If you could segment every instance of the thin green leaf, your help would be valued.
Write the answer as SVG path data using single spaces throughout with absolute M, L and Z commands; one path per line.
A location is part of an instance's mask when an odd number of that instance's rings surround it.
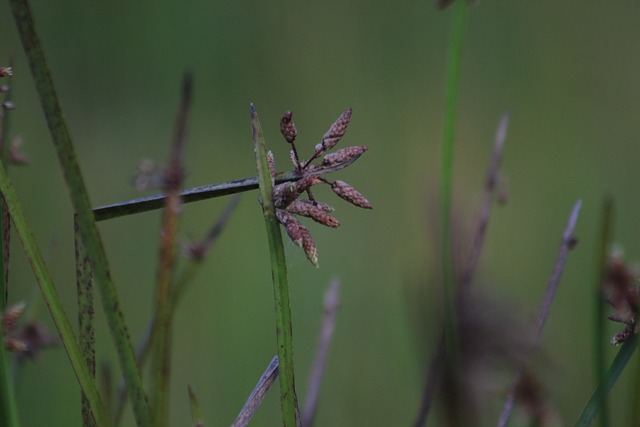
M 111 278 L 105 251 L 97 228 L 86 188 L 74 150 L 69 131 L 62 113 L 42 47 L 36 32 L 28 2 L 24 0 L 11 0 L 12 11 L 40 100 L 70 195 L 72 204 L 78 220 L 79 230 L 93 269 L 95 281 L 99 288 L 103 307 L 111 333 L 131 396 L 135 417 L 139 426 L 149 426 L 150 418 L 147 400 L 140 374 L 137 368 L 127 327 L 114 284 Z
M 595 391 L 592 396 L 575 425 L 577 427 L 587 427 L 592 423 L 602 405 L 602 401 L 613 387 L 628 362 L 638 346 L 638 336 L 634 336 L 623 344 L 607 372 L 603 381 Z
M 94 305 L 93 280 L 89 261 L 80 236 L 78 232 L 78 226 L 74 216 L 75 257 L 76 259 L 76 283 L 77 293 L 78 317 L 79 343 L 86 363 L 95 381 L 95 322 L 94 315 L 95 309 Z M 90 403 L 84 392 L 81 399 L 83 427 L 95 427 L 95 422 L 91 413 Z
M 22 243 L 25 253 L 35 275 L 48 308 L 59 333 L 60 337 L 80 386 L 90 403 L 92 412 L 98 426 L 112 426 L 111 421 L 100 400 L 94 379 L 84 359 L 70 323 L 58 295 L 41 253 L 26 222 L 24 213 L 3 165 L 0 162 L 0 190 L 6 201 L 16 231 Z
M 603 202 L 597 264 L 596 281 L 593 294 L 595 308 L 593 354 L 595 354 L 594 363 L 595 374 L 599 384 L 603 384 L 605 379 L 605 354 L 607 347 L 608 341 L 605 336 L 605 302 L 602 292 L 602 288 L 607 273 L 608 253 L 610 247 L 613 231 L 614 202 L 612 198 L 608 196 Z M 601 406 L 599 409 L 600 414 L 600 423 L 601 427 L 608 427 L 608 418 L 607 400 L 605 396 L 601 396 L 600 400 Z
M 299 425 L 298 406 L 295 388 L 292 331 L 292 324 L 286 263 L 280 226 L 277 220 L 272 195 L 273 191 L 267 158 L 267 152 L 261 126 L 254 106 L 251 103 L 251 118 L 253 139 L 259 183 L 260 195 L 267 233 L 273 278 L 278 352 L 280 367 L 280 393 L 283 424 L 286 427 L 294 427 Z

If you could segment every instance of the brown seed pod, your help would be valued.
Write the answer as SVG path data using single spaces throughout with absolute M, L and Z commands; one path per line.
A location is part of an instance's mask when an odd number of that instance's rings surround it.
M 318 265 L 317 247 L 307 228 L 291 214 L 281 209 L 276 209 L 276 215 L 278 220 L 284 227 L 292 241 L 303 249 L 307 257 L 312 264 L 317 267 Z
M 292 143 L 295 141 L 297 134 L 297 129 L 294 122 L 292 120 L 292 111 L 287 111 L 282 116 L 280 124 L 280 128 L 281 132 L 285 139 L 288 143 Z
M 302 246 L 303 236 L 303 232 L 301 231 L 304 227 L 293 215 L 281 209 L 276 209 L 276 215 L 279 222 L 284 226 L 287 233 L 292 241 L 298 246 Z
M 337 180 L 331 184 L 331 187 L 335 194 L 336 194 L 343 199 L 359 207 L 367 209 L 372 209 L 372 206 L 368 200 L 360 193 L 347 183 L 343 181 Z
M 336 151 L 336 152 L 325 155 L 322 161 L 322 166 L 333 166 L 340 165 L 344 164 L 346 166 L 351 163 L 358 159 L 368 148 L 365 146 L 351 146 Z
M 350 108 L 341 114 L 339 118 L 334 122 L 326 133 L 322 136 L 322 142 L 315 147 L 317 153 L 328 150 L 335 146 L 345 134 L 352 114 L 352 109 Z
M 299 200 L 294 200 L 286 209 L 288 212 L 310 218 L 323 225 L 334 228 L 340 225 L 339 221 L 333 217 L 324 209 L 311 201 Z

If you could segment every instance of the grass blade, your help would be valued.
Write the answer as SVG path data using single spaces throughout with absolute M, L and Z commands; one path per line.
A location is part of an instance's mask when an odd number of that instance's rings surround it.
M 587 405 L 575 425 L 577 427 L 585 427 L 591 425 L 599 410 L 602 405 L 602 400 L 612 388 L 615 383 L 638 346 L 638 336 L 636 335 L 623 344 L 607 372 L 604 379 L 604 382 L 600 384 L 593 394 Z
M 605 302 L 602 292 L 602 288 L 607 273 L 608 257 L 613 231 L 614 203 L 612 197 L 605 197 L 603 203 L 597 265 L 596 280 L 594 289 L 595 309 L 593 354 L 595 355 L 594 365 L 595 373 L 599 384 L 603 384 L 605 379 L 605 353 L 608 341 L 605 337 Z M 605 396 L 600 396 L 601 405 L 600 410 L 600 423 L 601 427 L 605 427 L 609 425 L 608 418 L 607 400 Z
M 25 253 L 35 275 L 46 303 L 48 307 L 81 388 L 90 403 L 92 412 L 98 426 L 111 426 L 111 421 L 102 404 L 92 375 L 84 359 L 70 323 L 58 295 L 41 253 L 26 222 L 24 213 L 2 163 L 0 161 L 0 190 L 6 201 L 16 231 L 22 243 Z
M 257 383 L 231 427 L 246 427 L 261 404 L 266 396 L 267 393 L 275 381 L 279 373 L 278 356 L 274 356 L 267 368 Z
M 265 143 L 261 127 L 255 108 L 251 103 L 251 119 L 260 193 L 267 232 L 271 261 L 276 318 L 276 327 L 280 377 L 280 392 L 283 426 L 292 427 L 299 425 L 298 406 L 295 388 L 292 331 L 292 324 L 285 254 L 280 225 L 277 220 L 272 195 L 273 191 L 268 164 Z
M 95 325 L 94 314 L 95 310 L 94 305 L 93 280 L 89 261 L 80 236 L 78 232 L 78 226 L 74 216 L 75 260 L 76 258 L 76 277 L 78 317 L 79 343 L 86 363 L 95 381 Z M 90 403 L 83 392 L 81 399 L 83 427 L 94 427 L 95 423 L 91 413 Z
M 452 247 L 452 224 L 451 211 L 454 141 L 460 68 L 466 19 L 467 4 L 466 0 L 459 0 L 454 3 L 453 20 L 448 55 L 445 115 L 440 186 L 441 219 L 442 235 L 441 246 L 445 317 L 445 338 L 449 356 L 447 360 L 453 359 L 455 364 L 455 353 L 457 346 L 457 336 L 454 311 L 455 283 Z
M 15 398 L 12 376 L 9 367 L 9 352 L 5 349 L 3 336 L 0 333 L 0 425 L 11 427 L 17 427 L 19 424 L 19 418 L 17 414 L 17 404 Z M 0 255 L 0 315 L 7 309 L 8 289 L 8 271 L 10 232 L 10 219 L 4 198 L 0 196 L 0 248 L 2 248 Z M 3 113 L 0 119 L 0 161 L 6 164 L 5 160 L 9 151 L 6 146 L 9 132 L 9 115 L 7 109 L 3 108 Z M 11 75 L 9 75 L 7 85 L 8 89 L 4 95 L 3 104 L 11 101 Z M 13 66 L 13 59 L 11 58 L 8 65 Z
M 70 195 L 73 207 L 78 219 L 79 231 L 91 262 L 96 283 L 100 289 L 102 304 L 132 398 L 134 412 L 138 426 L 148 426 L 150 422 L 148 405 L 140 374 L 137 368 L 128 332 L 115 287 L 112 281 L 104 247 L 94 219 L 87 191 L 73 147 L 69 131 L 62 113 L 42 47 L 37 36 L 30 9 L 26 0 L 11 0 L 11 8 L 41 103 Z

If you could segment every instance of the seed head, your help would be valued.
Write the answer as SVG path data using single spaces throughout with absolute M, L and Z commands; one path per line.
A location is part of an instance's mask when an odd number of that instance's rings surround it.
M 294 122 L 292 120 L 292 111 L 286 111 L 281 119 L 280 126 L 281 132 L 288 143 L 292 143 L 295 141 L 297 134 L 297 129 Z
M 334 122 L 326 133 L 322 136 L 322 142 L 315 147 L 317 152 L 320 152 L 328 150 L 335 146 L 345 134 L 352 114 L 352 109 L 350 108 L 341 114 L 339 118 Z
M 318 267 L 318 258 L 316 245 L 307 228 L 291 214 L 281 209 L 276 209 L 276 215 L 278 220 L 284 227 L 292 241 L 303 249 L 308 259 L 314 266 Z
M 339 221 L 333 217 L 323 208 L 308 200 L 295 200 L 285 209 L 291 213 L 310 218 L 317 222 L 326 226 L 334 228 L 340 225 Z
M 368 200 L 360 193 L 354 188 L 345 182 L 343 181 L 337 180 L 330 185 L 335 194 L 356 206 L 367 209 L 372 209 L 372 206 Z
M 345 166 L 353 162 L 359 158 L 368 148 L 365 146 L 353 146 L 351 147 L 347 147 L 336 151 L 336 152 L 325 155 L 322 161 L 322 166 L 333 166 L 340 165 L 344 164 Z

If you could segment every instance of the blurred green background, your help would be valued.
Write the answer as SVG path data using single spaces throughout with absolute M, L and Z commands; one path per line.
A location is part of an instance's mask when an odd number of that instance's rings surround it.
M 142 196 L 129 184 L 142 157 L 164 162 L 172 135 L 182 73 L 190 68 L 196 79 L 187 157 L 189 187 L 255 175 L 248 104 L 256 104 L 267 140 L 281 168 L 288 167 L 288 147 L 277 129 L 281 113 L 292 109 L 299 132 L 299 149 L 307 155 L 342 110 L 353 107 L 352 125 L 339 146 L 368 145 L 369 151 L 353 166 L 338 175 L 364 193 L 374 205 L 373 212 L 357 209 L 320 190 L 320 198 L 334 205 L 342 227 L 332 230 L 313 224 L 309 226 L 319 248 L 320 269 L 311 268 L 299 249 L 287 243 L 293 309 L 298 395 L 303 400 L 321 318 L 323 294 L 332 277 L 342 278 L 342 303 L 321 396 L 317 426 L 410 425 L 417 413 L 429 347 L 437 335 L 437 278 L 437 192 L 443 123 L 444 89 L 451 10 L 438 11 L 433 2 L 294 2 L 78 2 L 37 0 L 31 5 L 95 206 Z M 456 219 L 462 229 L 472 229 L 478 210 L 498 119 L 505 109 L 512 113 L 502 171 L 509 193 L 507 205 L 494 210 L 475 285 L 503 298 L 525 323 L 532 320 L 544 291 L 571 206 L 580 197 L 584 203 L 577 230 L 579 245 L 571 255 L 543 337 L 543 372 L 550 401 L 565 424 L 574 423 L 594 388 L 590 346 L 598 219 L 603 195 L 609 191 L 617 201 L 616 236 L 630 259 L 639 259 L 640 95 L 640 5 L 634 1 L 547 2 L 485 1 L 470 8 L 462 67 L 455 155 L 454 196 Z M 187 383 L 196 388 L 208 426 L 229 425 L 276 350 L 272 294 L 266 238 L 256 193 L 247 193 L 177 312 L 174 338 L 171 425 L 190 424 Z M 37 239 L 41 243 L 71 317 L 75 317 L 72 222 L 67 194 L 7 2 L 0 4 L 0 63 L 7 63 L 10 51 L 16 52 L 11 134 L 23 137 L 31 166 L 10 170 Z M 139 338 L 151 310 L 160 216 L 157 212 L 110 221 L 100 225 L 133 338 Z M 19 370 L 17 389 L 23 426 L 80 425 L 78 387 L 63 350 L 54 350 Z M 185 206 L 181 231 L 182 239 L 200 238 L 227 204 L 224 198 Z M 18 243 L 14 240 L 10 300 L 32 300 L 35 283 Z M 280 409 L 275 388 L 255 417 L 254 426 L 278 425 Z M 489 390 L 481 423 L 494 426 L 504 390 Z M 111 341 L 100 316 L 98 358 L 117 367 Z M 612 396 L 619 407 L 627 404 L 626 377 Z M 427 312 L 428 324 L 416 325 L 412 310 L 419 305 Z M 49 315 L 40 301 L 39 318 L 50 326 Z M 125 425 L 134 425 L 128 409 Z

